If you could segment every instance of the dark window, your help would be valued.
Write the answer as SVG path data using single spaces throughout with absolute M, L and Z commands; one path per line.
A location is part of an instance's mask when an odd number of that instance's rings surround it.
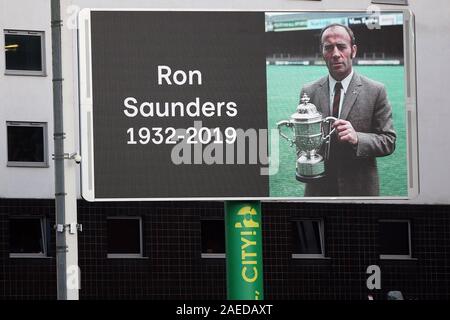
M 392 221 L 384 220 L 379 222 L 380 230 L 380 254 L 383 256 L 398 256 L 409 257 L 411 253 L 410 252 L 410 240 L 409 221 Z
M 141 224 L 141 218 L 119 218 L 115 217 L 107 219 L 107 250 L 109 257 L 111 255 L 138 256 L 142 256 L 142 252 L 141 247 L 142 247 Z
M 225 229 L 223 220 L 202 220 L 201 223 L 202 252 L 202 254 L 225 254 Z
M 45 223 L 43 218 L 14 218 L 10 220 L 10 250 L 11 256 L 34 255 L 41 256 L 46 254 L 45 227 Z
M 322 237 L 323 233 L 321 228 L 322 224 L 320 220 L 301 220 L 299 221 L 295 221 L 292 223 L 293 231 L 292 229 L 293 239 L 293 255 L 299 255 L 323 256 L 323 244 Z
M 6 74 L 13 74 L 44 75 L 43 42 L 44 32 L 39 32 L 23 31 L 5 30 L 5 48 L 6 70 Z
M 45 152 L 46 148 L 45 140 L 46 132 L 46 124 L 42 123 L 25 123 L 7 122 L 7 134 L 8 156 L 8 165 L 28 165 L 23 163 L 28 163 L 31 165 L 46 165 L 46 156 Z

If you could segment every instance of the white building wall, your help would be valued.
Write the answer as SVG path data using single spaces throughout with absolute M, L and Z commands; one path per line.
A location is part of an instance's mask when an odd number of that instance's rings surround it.
M 53 150 L 53 142 L 51 77 L 50 0 L 0 0 L 0 29 L 45 30 L 47 71 L 47 77 L 4 76 L 4 51 L 0 55 L 0 197 L 19 198 L 52 198 L 54 172 L 51 157 Z M 448 125 L 450 98 L 446 93 L 448 89 L 448 74 L 450 74 L 450 64 L 446 62 L 450 54 L 450 38 L 447 34 L 450 30 L 450 7 L 447 0 L 409 0 L 409 7 L 415 15 L 416 27 L 417 93 L 419 132 L 420 195 L 411 203 L 450 203 L 450 188 L 443 187 L 450 178 L 448 167 L 450 155 L 450 145 L 448 141 Z M 266 0 L 230 0 L 226 1 L 194 0 L 187 1 L 179 0 L 75 0 L 66 2 L 75 6 L 63 14 L 64 20 L 73 20 L 74 8 L 114 8 L 204 9 L 251 10 L 309 10 L 342 9 L 366 10 L 371 4 L 371 0 L 324 0 L 320 1 Z M 6 168 L 6 131 L 5 124 L 6 120 L 43 121 L 48 122 L 49 168 Z M 406 8 L 403 6 L 378 5 L 383 9 L 394 8 Z M 76 88 L 77 78 L 71 80 L 71 87 Z M 77 93 L 74 89 L 73 98 L 77 102 Z M 0 33 L 0 41 L 4 43 L 3 32 Z M 76 32 L 73 32 L 75 43 Z
M 0 41 L 2 48 L 0 52 L 0 198 L 52 198 L 54 194 L 54 170 L 51 155 L 53 151 L 53 124 L 51 50 L 50 1 L 37 0 L 0 0 Z M 6 121 L 20 121 L 47 122 L 48 161 L 49 167 L 45 168 L 19 167 L 7 167 L 7 148 Z M 35 31 L 45 31 L 45 46 L 46 76 L 31 76 L 5 75 L 4 29 Z

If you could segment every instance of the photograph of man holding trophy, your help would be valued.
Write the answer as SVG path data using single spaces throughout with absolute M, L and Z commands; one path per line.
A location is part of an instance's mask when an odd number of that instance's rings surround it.
M 320 42 L 321 54 L 328 70 L 328 75 L 317 80 L 303 85 L 300 94 L 300 101 L 296 111 L 289 120 L 279 121 L 277 124 L 281 137 L 290 140 L 297 150 L 296 179 L 305 184 L 304 197 L 333 197 L 380 196 L 380 185 L 376 158 L 390 155 L 395 151 L 397 134 L 394 129 L 392 108 L 383 84 L 360 74 L 353 69 L 353 61 L 357 53 L 357 43 L 353 32 L 347 25 L 333 23 L 324 27 L 320 34 Z M 295 137 L 289 137 L 285 127 L 291 127 Z

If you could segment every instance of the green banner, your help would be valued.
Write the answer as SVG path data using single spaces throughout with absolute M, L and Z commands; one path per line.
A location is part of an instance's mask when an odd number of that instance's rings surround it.
M 227 261 L 227 298 L 230 300 L 264 300 L 263 287 L 262 243 L 261 210 L 261 205 L 259 201 L 251 201 L 247 202 L 235 201 L 225 201 L 225 208 L 226 249 Z

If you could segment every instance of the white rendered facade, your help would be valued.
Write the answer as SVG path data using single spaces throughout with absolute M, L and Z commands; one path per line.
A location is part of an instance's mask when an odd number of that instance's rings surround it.
M 0 0 L 0 41 L 4 47 L 4 38 L 5 30 L 34 31 L 44 31 L 45 76 L 23 75 L 5 75 L 5 50 L 1 50 L 0 59 L 0 198 L 54 198 L 54 170 L 52 158 L 53 150 L 53 111 L 51 59 L 52 55 L 50 17 L 50 6 L 49 1 L 20 0 L 16 1 Z M 47 144 L 47 167 L 7 167 L 7 134 L 6 121 L 23 122 L 39 122 L 47 124 L 46 140 Z
M 9 29 L 18 30 L 41 31 L 45 32 L 45 60 L 46 76 L 29 76 L 5 75 L 5 60 L 3 49 L 0 58 L 0 198 L 54 198 L 53 141 L 53 117 L 52 94 L 50 1 L 16 0 L 0 0 L 0 41 L 4 42 L 4 31 Z M 450 52 L 450 38 L 446 35 L 450 27 L 448 17 L 450 10 L 446 0 L 434 0 L 430 2 L 415 0 L 408 0 L 409 6 L 386 5 L 378 4 L 380 9 L 410 9 L 415 16 L 415 26 L 418 136 L 419 154 L 418 158 L 420 190 L 417 198 L 406 201 L 399 201 L 394 203 L 431 204 L 449 204 L 450 200 L 448 188 L 442 188 L 440 181 L 450 180 L 450 171 L 446 170 L 450 148 L 448 142 L 447 126 L 449 98 L 445 93 L 447 89 L 447 76 L 450 72 L 450 66 L 445 62 Z M 372 3 L 368 0 L 357 0 L 339 1 L 335 0 L 307 1 L 252 0 L 244 2 L 235 0 L 220 3 L 203 0 L 191 1 L 132 0 L 124 1 L 113 0 L 107 1 L 63 0 L 62 16 L 66 27 L 63 57 L 63 68 L 70 71 L 70 75 L 64 77 L 64 103 L 70 102 L 70 108 L 78 111 L 77 90 L 76 37 L 77 33 L 74 27 L 78 10 L 88 7 L 93 8 L 131 8 L 196 10 L 259 10 L 263 11 L 284 10 L 367 10 Z M 6 121 L 31 121 L 47 123 L 48 168 L 7 167 L 6 150 Z M 73 150 L 64 150 L 69 153 L 78 151 L 78 131 L 71 138 L 75 141 Z M 78 119 L 73 119 L 74 127 L 78 129 Z M 76 192 L 79 198 L 79 186 Z

